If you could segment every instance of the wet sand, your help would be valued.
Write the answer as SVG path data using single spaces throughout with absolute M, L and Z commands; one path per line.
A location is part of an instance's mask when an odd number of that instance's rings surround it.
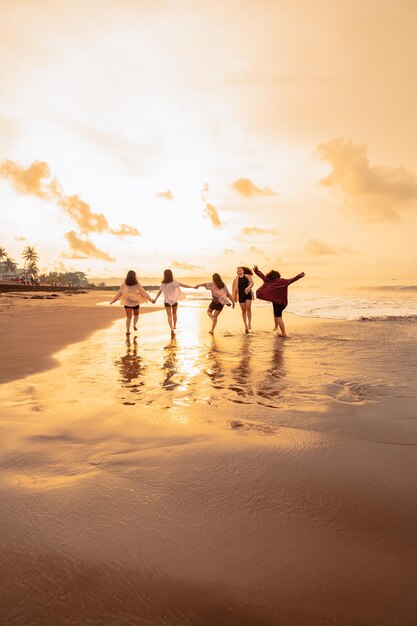
M 412 324 L 345 323 L 287 317 L 290 339 L 279 339 L 270 334 L 270 311 L 255 309 L 254 335 L 243 335 L 239 313 L 226 310 L 220 317 L 216 337 L 208 335 L 209 321 L 203 308 L 183 305 L 179 312 L 179 329 L 174 340 L 168 334 L 164 310 L 143 317 L 138 335 L 125 342 L 121 309 L 116 312 L 119 320 L 76 343 L 70 343 L 53 356 L 56 367 L 4 384 L 0 392 L 1 580 L 0 616 L 5 624 L 279 624 L 414 625 L 417 606 L 415 586 L 417 490 L 416 331 Z
M 0 343 L 8 361 L 0 368 L 0 382 L 5 382 L 24 377 L 35 372 L 57 366 L 57 361 L 52 357 L 56 352 L 70 343 L 81 341 L 100 328 L 109 326 L 123 315 L 118 302 L 111 307 L 98 307 L 96 302 L 109 302 L 114 294 L 110 292 L 98 291 L 70 295 L 60 292 L 54 300 L 32 300 L 30 296 L 45 297 L 52 293 L 36 292 L 8 293 L 0 295 Z M 157 309 L 143 306 L 141 314 Z

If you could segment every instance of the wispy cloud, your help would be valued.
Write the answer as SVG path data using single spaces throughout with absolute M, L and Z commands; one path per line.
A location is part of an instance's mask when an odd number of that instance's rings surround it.
M 223 250 L 224 254 L 229 255 L 229 256 L 234 254 L 234 253 L 233 249 L 227 248 Z
M 324 242 L 316 239 L 310 239 L 306 244 L 304 249 L 308 254 L 316 256 L 335 255 L 339 254 L 339 251 L 335 248 Z
M 218 212 L 214 206 L 207 202 L 205 208 L 204 212 L 204 216 L 210 219 L 212 225 L 216 228 L 222 227 L 222 223 L 219 216 Z
M 18 242 L 28 241 L 26 237 L 20 236 L 16 236 L 15 235 L 14 240 Z
M 250 249 L 250 252 L 254 254 L 263 254 L 264 252 L 264 251 L 254 246 L 253 245 Z
M 401 167 L 382 166 L 371 166 L 367 154 L 366 146 L 361 144 L 354 145 L 352 140 L 340 138 L 317 146 L 317 154 L 322 160 L 330 164 L 332 169 L 331 174 L 319 182 L 324 186 L 336 188 L 341 194 L 345 201 L 345 205 L 361 217 L 368 220 L 381 221 L 394 220 L 398 219 L 403 211 L 417 208 L 417 177 Z
M 190 270 L 200 269 L 203 267 L 201 266 L 192 264 L 178 261 L 172 261 L 172 266 L 177 269 Z
M 277 231 L 274 229 L 267 229 L 254 226 L 255 227 L 243 227 L 240 231 L 245 235 L 254 236 L 261 235 L 276 235 Z
M 65 234 L 66 239 L 73 254 L 63 254 L 62 256 L 66 258 L 77 259 L 96 258 L 112 262 L 116 261 L 108 253 L 100 250 L 88 239 L 81 239 L 73 230 Z
M 56 202 L 75 223 L 79 227 L 81 234 L 98 233 L 108 233 L 119 236 L 139 236 L 140 232 L 134 226 L 121 225 L 116 229 L 111 228 L 104 214 L 93 212 L 90 205 L 84 201 L 77 195 L 68 196 L 64 194 L 58 180 L 52 177 L 48 164 L 44 162 L 34 162 L 26 168 L 9 160 L 0 163 L 0 177 L 10 180 L 13 186 L 18 193 Z
M 159 198 L 170 201 L 174 200 L 174 196 L 172 192 L 169 190 L 162 192 L 158 192 L 154 195 L 158 198 Z
M 253 183 L 250 179 L 246 178 L 241 178 L 230 184 L 231 188 L 239 194 L 248 198 L 260 196 L 277 196 L 276 192 L 266 187 L 262 189 Z

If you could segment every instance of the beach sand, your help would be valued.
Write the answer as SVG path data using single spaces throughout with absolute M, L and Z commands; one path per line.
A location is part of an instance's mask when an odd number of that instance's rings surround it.
M 285 316 L 290 338 L 280 339 L 270 332 L 272 316 L 268 309 L 255 308 L 253 335 L 244 335 L 239 311 L 225 310 L 220 316 L 216 335 L 211 338 L 205 309 L 196 303 L 180 304 L 178 334 L 171 340 L 164 311 L 156 310 L 140 319 L 139 332 L 126 343 L 122 308 L 92 307 L 97 294 L 71 297 L 72 312 L 65 311 L 65 301 L 33 301 L 5 310 L 14 333 L 4 338 L 3 366 L 13 363 L 0 392 L 1 584 L 0 615 L 2 624 L 80 624 L 163 624 L 414 625 L 417 606 L 415 587 L 417 492 L 416 330 L 413 324 L 390 322 L 338 322 Z M 37 355 L 27 343 L 33 334 L 38 342 Z M 30 331 L 23 341 L 16 328 L 30 326 Z M 71 326 L 71 319 L 77 320 L 77 332 Z

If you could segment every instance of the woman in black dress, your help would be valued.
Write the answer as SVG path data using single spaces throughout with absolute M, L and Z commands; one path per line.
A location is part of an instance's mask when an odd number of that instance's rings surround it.
M 253 273 L 251 269 L 245 266 L 241 266 L 237 268 L 237 275 L 233 283 L 232 291 L 233 301 L 238 300 L 241 308 L 243 321 L 245 326 L 245 333 L 249 333 L 251 330 L 251 307 L 253 296 L 252 288 L 254 284 L 252 277 Z

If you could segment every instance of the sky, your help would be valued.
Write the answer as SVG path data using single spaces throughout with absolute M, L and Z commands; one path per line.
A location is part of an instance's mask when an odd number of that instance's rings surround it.
M 409 282 L 416 278 L 417 254 L 414 242 L 417 224 L 417 3 L 413 0 L 315 0 L 211 1 L 199 0 L 0 0 L 0 243 L 18 263 L 25 244 L 37 247 L 41 270 L 76 269 L 95 277 L 120 276 L 132 268 L 141 276 L 158 276 L 166 266 L 180 276 L 209 276 L 214 272 L 233 274 L 237 266 L 258 264 L 264 271 L 274 268 L 287 276 L 302 271 L 315 278 L 348 281 L 354 279 Z

